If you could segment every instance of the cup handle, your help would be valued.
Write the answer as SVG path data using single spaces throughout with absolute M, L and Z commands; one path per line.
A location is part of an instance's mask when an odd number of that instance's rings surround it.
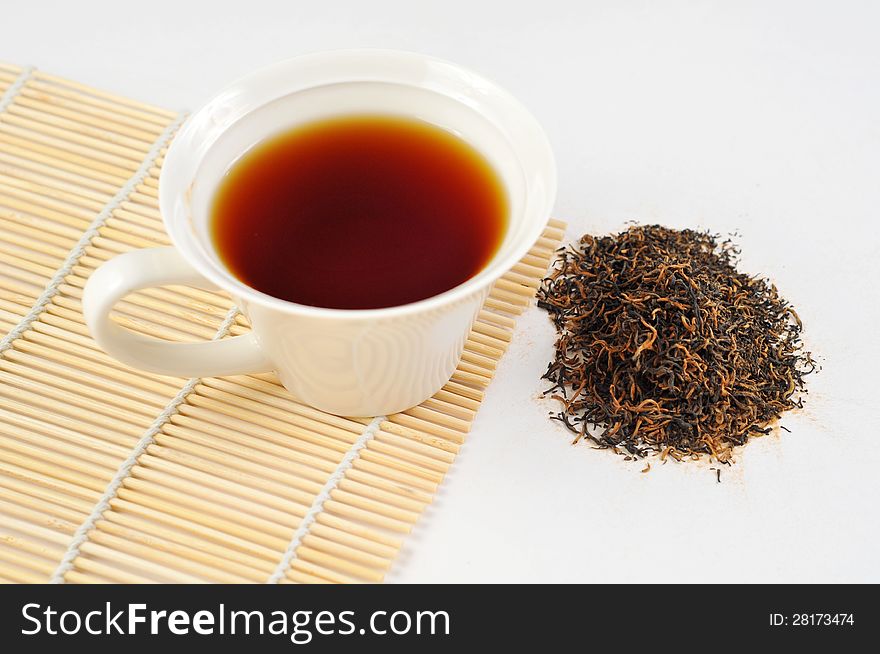
M 82 305 L 86 322 L 95 340 L 108 354 L 129 365 L 159 374 L 187 377 L 202 377 L 272 371 L 272 365 L 262 351 L 254 333 L 203 343 L 173 343 L 131 332 L 110 319 L 110 313 L 114 305 L 127 294 L 142 288 L 174 284 L 195 286 L 205 288 L 216 288 L 189 265 L 172 246 L 131 251 L 115 257 L 98 268 L 89 279 L 83 292 Z

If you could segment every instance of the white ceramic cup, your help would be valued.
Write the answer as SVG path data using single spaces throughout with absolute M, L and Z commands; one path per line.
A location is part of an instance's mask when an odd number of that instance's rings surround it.
M 549 217 L 555 194 L 556 177 L 552 151 L 539 124 L 517 100 L 493 83 L 455 64 L 413 53 L 378 50 L 332 51 L 294 58 L 260 70 L 232 84 L 186 121 L 168 150 L 160 178 L 159 205 L 174 247 L 139 250 L 120 255 L 101 266 L 89 279 L 83 298 L 83 311 L 97 344 L 124 363 L 157 373 L 193 377 L 276 371 L 285 387 L 308 405 L 338 415 L 373 416 L 397 412 L 419 404 L 442 388 L 458 365 L 468 332 L 493 283 L 524 256 L 541 233 Z M 509 225 L 497 254 L 477 275 L 444 293 L 407 305 L 371 310 L 342 310 L 300 305 L 261 293 L 235 278 L 220 260 L 209 237 L 209 212 L 215 189 L 232 163 L 256 143 L 296 125 L 335 115 L 370 113 L 404 116 L 426 121 L 457 134 L 486 156 L 502 179 L 509 195 Z M 121 298 L 137 289 L 175 284 L 226 290 L 253 326 L 250 334 L 203 343 L 172 343 L 127 331 L 109 317 L 112 308 Z

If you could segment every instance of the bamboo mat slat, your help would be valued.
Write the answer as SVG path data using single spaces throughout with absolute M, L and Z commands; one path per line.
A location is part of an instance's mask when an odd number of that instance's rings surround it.
M 527 257 L 496 284 L 469 337 L 461 363 L 446 387 L 420 406 L 384 419 L 351 419 L 329 415 L 301 404 L 269 374 L 188 380 L 155 375 L 128 368 L 104 354 L 91 339 L 81 313 L 82 290 L 89 275 L 106 260 L 129 249 L 168 244 L 158 210 L 158 178 L 165 149 L 183 118 L 177 114 L 38 71 L 0 63 L 0 518 L 0 579 L 20 583 L 55 581 L 75 583 L 224 582 L 336 583 L 381 581 L 411 529 L 451 467 L 513 332 L 514 318 L 528 306 L 563 234 L 564 224 L 553 220 Z M 180 286 L 136 292 L 118 305 L 114 318 L 130 329 L 170 340 L 201 340 L 245 333 L 249 326 L 225 295 Z M 315 504 L 322 491 L 330 491 L 323 504 Z

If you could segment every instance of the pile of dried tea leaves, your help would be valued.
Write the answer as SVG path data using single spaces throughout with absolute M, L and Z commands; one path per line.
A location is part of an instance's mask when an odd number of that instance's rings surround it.
M 814 370 L 813 359 L 802 349 L 800 317 L 767 280 L 736 271 L 738 250 L 730 240 L 720 242 L 715 234 L 653 226 L 633 226 L 618 235 L 597 238 L 587 235 L 579 243 L 564 250 L 539 292 L 539 305 L 550 313 L 558 332 L 555 357 L 544 376 L 553 386 L 546 392 L 563 404 L 557 418 L 581 438 L 628 456 L 641 457 L 651 453 L 682 459 L 709 455 L 721 462 L 730 462 L 733 447 L 744 444 L 751 435 L 768 433 L 770 424 L 786 410 L 801 406 L 805 375 Z

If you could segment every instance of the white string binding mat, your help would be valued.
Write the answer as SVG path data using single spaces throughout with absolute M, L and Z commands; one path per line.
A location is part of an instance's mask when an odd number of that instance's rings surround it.
M 0 355 L 8 349 L 11 345 L 44 311 L 57 292 L 59 287 L 70 273 L 107 220 L 124 200 L 125 201 L 148 174 L 160 152 L 186 117 L 181 113 L 163 132 L 150 148 L 147 156 L 137 170 L 98 214 L 79 239 L 30 310 L 14 328 L 7 333 L 0 342 Z
M 295 557 L 296 551 L 312 525 L 323 508 L 324 503 L 329 499 L 331 494 L 345 474 L 352 465 L 360 452 L 374 436 L 379 429 L 383 421 L 387 420 L 387 416 L 378 416 L 367 425 L 361 435 L 342 459 L 334 472 L 328 479 L 324 486 L 314 499 L 312 504 L 295 531 L 285 552 L 272 575 L 267 580 L 266 584 L 278 584 L 284 576 Z
M 31 77 L 35 69 L 31 65 L 23 68 L 17 79 L 9 86 L 0 99 L 0 112 L 5 111 L 7 107 L 11 104 L 24 86 Z
M 186 399 L 201 378 L 191 378 L 171 400 L 146 431 L 130 454 L 122 463 L 92 511 L 76 531 L 64 555 L 50 578 L 49 583 L 56 584 L 65 583 L 65 574 L 71 570 L 83 544 L 96 523 L 109 507 L 111 500 L 115 497 L 120 486 L 136 464 L 139 458 L 154 441 L 156 435 Z M 213 340 L 218 340 L 227 335 L 239 312 L 234 306 L 228 311 Z

